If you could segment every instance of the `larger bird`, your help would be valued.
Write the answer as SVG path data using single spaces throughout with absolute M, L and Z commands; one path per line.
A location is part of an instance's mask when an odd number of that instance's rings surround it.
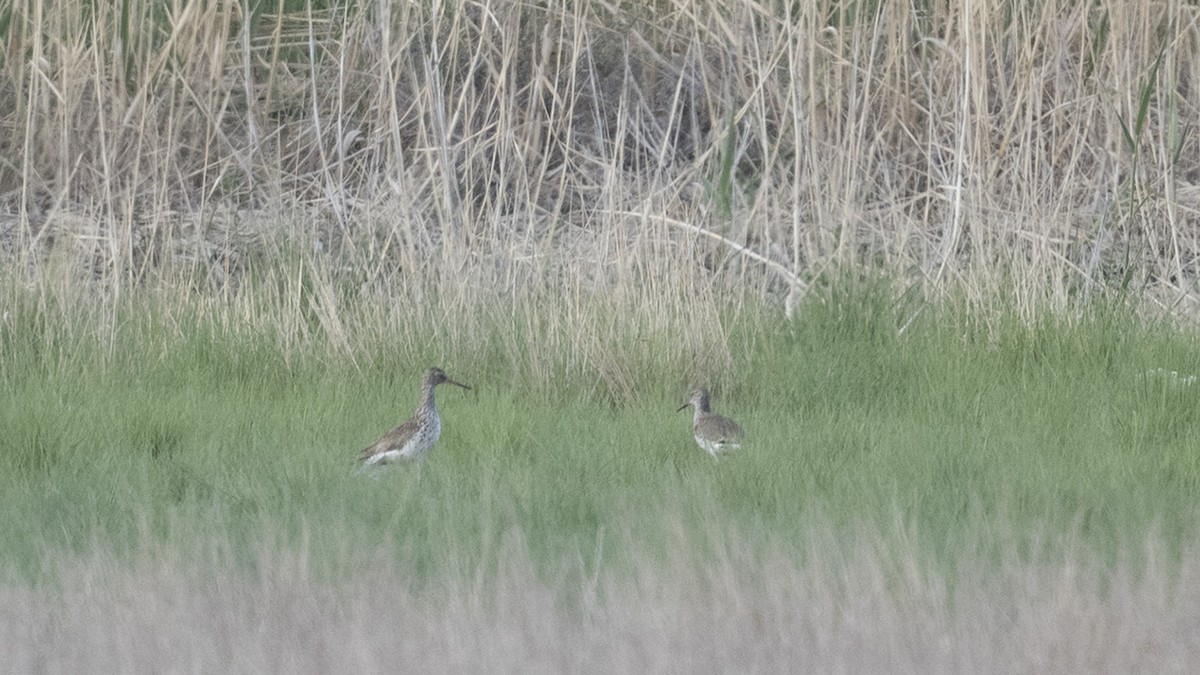
M 694 437 L 698 446 L 706 451 L 715 459 L 719 459 L 720 454 L 729 450 L 738 449 L 744 436 L 742 428 L 730 418 L 714 413 L 710 410 L 709 393 L 707 389 L 701 387 L 692 390 L 686 402 L 678 408 L 677 413 L 690 405 L 694 407 L 693 426 Z
M 471 388 L 448 377 L 444 371 L 436 366 L 425 371 L 422 381 L 422 399 L 413 416 L 381 437 L 363 450 L 358 456 L 363 468 L 400 461 L 419 459 L 435 444 L 441 434 L 441 420 L 435 404 L 435 388 L 440 384 L 451 384 L 467 389 Z

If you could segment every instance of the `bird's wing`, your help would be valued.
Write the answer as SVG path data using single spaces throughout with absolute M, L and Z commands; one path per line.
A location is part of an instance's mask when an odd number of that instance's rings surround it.
M 376 455 L 401 448 L 413 435 L 416 431 L 418 426 L 416 420 L 411 419 L 395 427 L 360 452 L 359 461 L 365 461 Z
M 728 418 L 722 417 L 720 420 L 720 442 L 727 443 L 736 443 L 741 441 L 744 436 L 744 431 L 736 422 Z

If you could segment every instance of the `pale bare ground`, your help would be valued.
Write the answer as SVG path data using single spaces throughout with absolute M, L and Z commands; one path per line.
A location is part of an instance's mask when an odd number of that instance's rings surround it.
M 401 564 L 364 559 L 330 576 L 302 548 L 261 552 L 253 571 L 170 551 L 147 552 L 130 565 L 99 554 L 54 564 L 57 581 L 34 586 L 13 583 L 0 588 L 0 671 L 15 672 L 838 672 L 938 673 L 1191 672 L 1200 657 L 1200 559 L 1194 547 L 1168 559 L 1152 535 L 1127 563 L 1103 563 L 1080 547 L 1054 560 L 1035 562 L 967 555 L 953 577 L 903 543 L 885 545 L 880 535 L 845 535 L 828 528 L 803 555 L 759 552 L 735 538 L 701 556 L 678 547 L 665 556 L 645 556 L 595 575 L 580 567 L 550 572 L 532 563 L 519 535 L 508 537 L 484 572 L 418 582 Z

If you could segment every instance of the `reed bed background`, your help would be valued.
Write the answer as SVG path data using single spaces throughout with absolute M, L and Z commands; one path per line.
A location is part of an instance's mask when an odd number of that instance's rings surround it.
M 453 316 L 467 335 L 485 308 L 531 302 L 569 315 L 540 329 L 581 346 L 598 330 L 585 307 L 598 295 L 638 328 L 689 340 L 696 352 L 722 351 L 711 318 L 715 294 L 736 308 L 758 297 L 790 309 L 832 270 L 884 271 L 896 286 L 935 299 L 962 292 L 976 305 L 1011 304 L 1030 317 L 1040 308 L 1076 309 L 1098 289 L 1137 290 L 1150 308 L 1190 317 L 1196 289 L 1197 242 L 1197 8 L 1184 2 L 944 3 L 811 2 L 552 3 L 478 2 L 16 2 L 1 9 L 0 187 L 5 255 L 34 286 L 62 276 L 107 293 L 170 285 L 180 298 L 235 296 L 249 269 L 274 279 L 280 293 L 259 303 L 284 341 L 314 337 L 350 354 L 376 336 L 342 317 L 349 305 L 393 302 L 426 319 Z M 304 264 L 275 265 L 281 251 L 294 253 Z

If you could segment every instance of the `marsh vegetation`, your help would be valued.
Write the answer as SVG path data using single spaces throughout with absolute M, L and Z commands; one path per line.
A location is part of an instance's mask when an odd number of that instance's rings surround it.
M 1200 653 L 1196 499 L 1200 486 L 1194 315 L 1200 255 L 1196 8 L 1179 2 L 955 3 L 635 3 L 375 2 L 11 3 L 0 10 L 0 387 L 0 640 L 4 670 L 393 670 L 396 664 L 467 670 L 616 670 L 1183 671 Z M 398 468 L 367 482 L 353 474 L 355 453 L 414 408 L 421 371 L 439 364 L 475 388 L 439 399 L 445 431 L 419 474 Z M 747 431 L 743 450 L 717 465 L 694 445 L 682 397 L 702 383 Z

